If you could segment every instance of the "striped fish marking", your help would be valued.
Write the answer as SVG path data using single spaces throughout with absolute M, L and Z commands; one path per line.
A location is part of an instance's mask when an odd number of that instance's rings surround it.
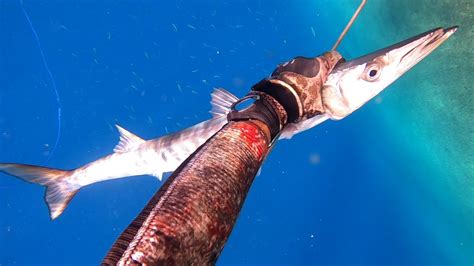
M 175 133 L 147 141 L 117 125 L 120 136 L 120 140 L 114 149 L 113 153 L 74 170 L 60 170 L 31 165 L 22 164 L 0 163 L 0 172 L 15 176 L 25 181 L 46 186 L 45 200 L 49 208 L 51 219 L 55 219 L 61 214 L 78 191 L 83 187 L 98 182 L 130 176 L 145 175 L 152 175 L 161 180 L 163 173 L 174 171 L 182 162 L 200 146 L 226 124 L 227 120 L 226 116 L 231 106 L 238 98 L 226 90 L 218 88 L 211 93 L 211 111 L 213 118 Z
M 103 181 L 138 175 L 151 175 L 156 177 L 161 181 L 164 173 L 174 171 L 181 163 L 227 123 L 227 115 L 232 104 L 239 99 L 227 90 L 220 88 L 215 88 L 211 95 L 211 110 L 212 118 L 178 132 L 147 141 L 128 131 L 121 126 L 116 125 L 120 135 L 120 141 L 115 147 L 113 153 L 76 169 L 70 170 L 62 170 L 24 164 L 0 163 L 0 172 L 15 176 L 25 181 L 46 186 L 45 200 L 49 209 L 52 221 L 60 216 L 72 199 L 82 187 Z M 290 138 L 295 134 L 313 127 L 327 119 L 323 115 L 294 124 L 288 124 L 281 132 L 280 139 Z

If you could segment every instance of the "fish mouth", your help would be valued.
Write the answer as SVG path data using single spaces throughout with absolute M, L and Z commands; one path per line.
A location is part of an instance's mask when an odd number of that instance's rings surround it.
M 340 71 L 356 65 L 366 64 L 381 56 L 386 56 L 386 64 L 390 64 L 394 63 L 397 64 L 398 72 L 398 77 L 397 78 L 406 72 L 432 52 L 451 36 L 459 28 L 457 26 L 446 28 L 436 28 L 410 38 L 398 43 L 379 50 L 377 51 L 349 61 L 342 62 L 335 67 L 332 72 Z
M 395 59 L 399 59 L 399 73 L 402 74 L 404 73 L 423 59 L 432 52 L 450 37 L 458 28 L 458 26 L 447 28 L 438 28 L 419 35 L 411 38 L 405 41 L 395 45 L 391 50 L 391 55 Z
M 323 100 L 325 109 L 332 119 L 341 119 L 348 115 L 359 108 L 378 94 L 432 52 L 451 36 L 459 28 L 455 26 L 448 28 L 437 28 L 415 36 L 398 43 L 349 61 L 338 63 L 328 76 L 323 86 Z

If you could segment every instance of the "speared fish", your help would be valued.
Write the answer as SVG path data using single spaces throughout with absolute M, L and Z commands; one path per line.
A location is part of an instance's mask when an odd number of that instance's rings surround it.
M 213 118 L 179 132 L 147 141 L 126 130 L 119 126 L 120 140 L 113 153 L 74 170 L 68 171 L 24 164 L 4 163 L 0 164 L 0 171 L 20 178 L 25 181 L 46 186 L 45 199 L 49 209 L 51 219 L 55 219 L 62 213 L 79 189 L 87 185 L 102 181 L 136 175 L 152 175 L 161 180 L 163 173 L 174 171 L 185 159 L 227 123 L 226 117 L 231 107 L 239 98 L 223 89 L 217 89 L 212 93 L 211 110 Z M 419 35 L 400 43 L 351 61 L 343 63 L 339 63 L 329 75 L 321 91 L 325 112 L 310 118 L 288 123 L 280 133 L 279 139 L 288 139 L 298 133 L 311 128 L 329 119 L 341 119 L 354 111 L 379 93 L 390 84 L 430 53 L 456 31 L 457 27 L 445 29 L 436 29 Z M 311 67 L 305 58 L 299 57 L 280 65 L 273 75 L 290 70 L 307 69 Z M 336 49 L 338 45 L 366 2 L 364 0 L 339 38 L 332 50 Z
M 113 153 L 73 170 L 67 170 L 53 169 L 34 165 L 10 163 L 0 163 L 0 172 L 15 176 L 27 182 L 34 183 L 46 186 L 45 200 L 49 209 L 51 220 L 55 219 L 61 215 L 72 199 L 82 187 L 103 181 L 132 176 L 145 175 L 151 175 L 161 181 L 163 174 L 174 170 L 199 147 L 227 123 L 226 116 L 229 112 L 232 105 L 239 100 L 236 96 L 222 88 L 216 88 L 211 95 L 211 113 L 213 118 L 172 134 L 149 140 L 145 140 L 118 125 L 116 127 L 120 135 L 120 141 L 115 147 Z M 301 130 L 296 128 L 286 128 L 280 138 L 289 138 Z
M 440 28 L 429 31 L 392 46 L 345 63 L 338 51 L 333 50 L 315 58 L 298 57 L 279 66 L 268 79 L 263 80 L 252 87 L 252 92 L 242 99 L 254 98 L 255 102 L 250 107 L 240 111 L 233 110 L 227 117 L 228 123 L 185 160 L 152 198 L 135 220 L 130 224 L 117 240 L 103 260 L 101 265 L 213 265 L 217 260 L 236 221 L 241 208 L 258 169 L 278 137 L 281 130 L 291 123 L 325 119 L 341 120 L 362 106 L 430 53 L 455 32 L 457 27 L 444 29 Z

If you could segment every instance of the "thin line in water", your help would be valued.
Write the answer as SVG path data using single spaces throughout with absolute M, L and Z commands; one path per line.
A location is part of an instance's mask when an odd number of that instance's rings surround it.
M 26 10 L 23 4 L 23 0 L 20 0 L 20 4 L 24 15 L 27 20 L 32 31 L 36 42 L 40 52 L 42 58 L 43 64 L 47 72 L 49 77 L 56 97 L 57 109 L 57 133 L 55 143 L 44 164 L 47 164 L 53 155 L 58 145 L 60 140 L 61 130 L 61 110 L 62 112 L 59 94 L 57 89 L 55 80 L 49 67 L 47 63 L 46 57 L 41 45 L 38 35 Z

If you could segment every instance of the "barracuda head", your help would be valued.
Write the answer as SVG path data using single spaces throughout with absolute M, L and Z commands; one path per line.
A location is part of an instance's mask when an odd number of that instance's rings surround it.
M 456 31 L 457 27 L 453 27 L 446 29 L 438 28 L 416 36 L 399 43 L 370 54 L 364 56 L 350 61 L 338 64 L 330 73 L 322 89 L 322 101 L 325 111 L 329 118 L 337 120 L 342 119 L 356 110 L 378 94 L 389 85 L 400 77 L 434 50 L 442 43 L 446 40 Z

